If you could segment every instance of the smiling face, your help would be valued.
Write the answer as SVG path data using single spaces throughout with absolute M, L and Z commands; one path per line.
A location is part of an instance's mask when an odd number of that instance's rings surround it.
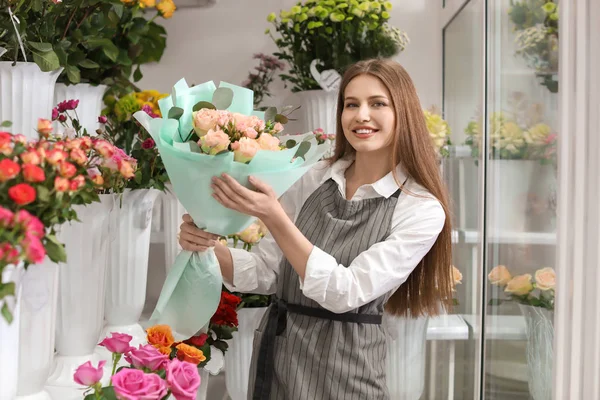
M 376 77 L 366 74 L 360 74 L 350 81 L 344 92 L 344 103 L 341 118 L 341 124 L 345 138 L 358 153 L 382 153 L 386 155 L 392 152 L 391 146 L 395 132 L 395 111 L 393 107 L 390 93 L 384 84 Z

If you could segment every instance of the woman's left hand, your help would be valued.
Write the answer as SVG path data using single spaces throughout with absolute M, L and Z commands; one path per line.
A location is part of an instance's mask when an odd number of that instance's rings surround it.
M 223 173 L 220 177 L 213 177 L 211 187 L 213 190 L 213 196 L 219 203 L 225 207 L 239 212 L 248 215 L 256 217 L 264 221 L 269 215 L 273 215 L 274 207 L 280 207 L 278 200 L 275 193 L 271 187 L 267 184 L 254 177 L 249 177 L 249 182 L 258 190 L 254 191 L 243 186 L 230 176 Z

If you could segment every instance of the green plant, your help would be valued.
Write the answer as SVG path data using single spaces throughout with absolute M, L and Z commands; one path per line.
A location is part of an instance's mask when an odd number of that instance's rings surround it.
M 160 60 L 166 44 L 166 31 L 153 20 L 158 16 L 170 17 L 174 8 L 173 0 L 163 0 L 156 6 L 159 11 L 154 17 L 148 20 L 142 11 L 148 0 L 135 1 L 131 0 L 0 0 L 0 46 L 6 50 L 0 59 L 4 61 L 33 61 L 44 71 L 56 70 L 60 67 L 65 68 L 59 78 L 59 82 L 75 84 L 81 82 L 122 87 L 132 86 L 131 77 L 133 72 L 133 80 L 138 81 L 142 76 L 140 65 Z M 12 13 L 17 19 L 11 18 Z
M 141 110 L 155 118 L 162 117 L 158 105 L 158 100 L 168 95 L 154 90 L 148 90 L 139 92 L 133 92 L 119 98 L 111 95 L 105 96 L 105 102 L 107 106 L 103 111 L 104 115 L 99 118 L 100 122 L 105 124 L 103 129 L 98 132 L 124 150 L 126 154 L 137 160 L 137 169 L 134 179 L 127 182 L 127 188 L 134 189 L 143 189 L 154 188 L 161 191 L 165 189 L 165 185 L 168 180 L 168 176 L 160 155 L 154 141 L 145 129 L 138 124 L 132 117 L 133 113 Z
M 535 70 L 541 84 L 553 93 L 558 92 L 558 82 L 555 78 L 558 72 L 559 13 L 558 0 L 527 0 L 517 1 L 511 0 L 511 7 L 509 11 L 509 16 L 513 24 L 516 34 L 515 41 L 517 45 L 516 54 L 524 58 L 530 67 Z
M 272 12 L 266 19 L 273 24 L 279 37 L 274 37 L 268 28 L 266 32 L 272 37 L 280 51 L 273 54 L 290 65 L 289 73 L 280 75 L 283 81 L 291 84 L 293 92 L 308 90 L 321 89 L 310 72 L 311 62 L 316 59 L 320 60 L 322 69 L 333 69 L 341 73 L 351 64 L 361 60 L 375 58 L 389 58 L 403 50 L 408 43 L 408 36 L 398 29 L 390 26 L 387 22 L 390 18 L 391 2 L 380 0 L 308 0 L 298 3 L 288 11 L 281 11 L 279 16 Z

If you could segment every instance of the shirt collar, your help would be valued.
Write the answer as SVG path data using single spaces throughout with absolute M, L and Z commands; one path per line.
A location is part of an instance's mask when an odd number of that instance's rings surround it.
M 320 182 L 320 186 L 330 178 L 337 183 L 339 187 L 345 189 L 346 184 L 345 175 L 346 169 L 353 163 L 354 159 L 353 157 L 345 157 L 335 162 L 326 172 Z M 391 171 L 382 178 L 372 184 L 363 186 L 369 186 L 384 198 L 388 198 L 394 194 L 399 188 L 399 187 Z M 404 183 L 407 178 L 406 174 L 399 163 L 396 168 L 396 174 L 400 184 Z

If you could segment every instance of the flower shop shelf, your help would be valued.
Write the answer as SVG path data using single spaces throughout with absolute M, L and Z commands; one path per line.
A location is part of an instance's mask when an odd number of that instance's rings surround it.
M 556 245 L 556 233 L 536 232 L 519 232 L 503 231 L 495 232 L 494 231 L 487 237 L 488 242 L 500 244 L 520 244 L 524 243 L 538 245 Z M 480 240 L 480 235 L 478 231 L 474 230 L 465 230 L 459 229 L 453 233 L 453 240 L 461 243 L 474 244 L 478 244 Z
M 487 315 L 485 323 L 486 325 L 485 337 L 489 340 L 527 340 L 525 318 L 521 315 Z M 462 317 L 464 321 L 468 324 L 474 336 L 479 334 L 480 325 L 477 315 L 472 315 L 464 314 Z

